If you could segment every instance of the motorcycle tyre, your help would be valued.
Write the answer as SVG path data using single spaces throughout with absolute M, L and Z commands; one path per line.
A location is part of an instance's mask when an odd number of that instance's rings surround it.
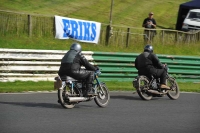
M 64 101 L 64 99 L 63 95 L 64 89 L 59 89 L 58 92 L 58 98 L 60 102 L 60 103 L 64 109 L 65 108 L 71 109 L 75 107 L 75 104 L 67 102 Z
M 175 87 L 176 95 L 173 95 L 169 92 L 173 92 L 174 91 L 169 91 L 167 94 L 167 95 L 170 99 L 175 100 L 179 98 L 180 94 L 180 90 L 178 85 L 174 78 L 170 77 L 167 79 L 167 83 L 168 82 L 170 81 L 173 85 L 174 84 L 176 88 Z M 170 88 L 172 87 L 170 86 L 169 86 Z
M 102 96 L 106 96 L 104 97 L 108 99 L 104 102 L 106 103 L 102 103 L 101 100 L 102 100 L 101 97 L 102 97 L 100 93 L 99 91 L 98 93 L 98 89 L 101 87 L 100 86 L 96 86 L 99 87 L 97 90 L 97 94 L 99 95 L 95 96 L 94 100 L 96 104 L 100 107 L 106 107 L 108 105 L 110 98 L 109 90 L 108 89 L 105 84 L 101 83 L 101 86 L 105 94 L 105 95 Z

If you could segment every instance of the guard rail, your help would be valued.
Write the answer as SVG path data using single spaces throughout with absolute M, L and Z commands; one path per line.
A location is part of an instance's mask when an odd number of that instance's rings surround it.
M 23 81 L 29 81 L 27 80 L 36 81 L 53 81 L 56 75 L 60 65 L 60 61 L 63 56 L 67 51 L 59 50 L 41 50 L 19 49 L 8 49 L 0 48 L 0 82 L 14 81 L 18 80 Z M 83 51 L 84 56 L 93 64 L 97 65 L 101 68 L 102 73 L 100 77 L 103 81 L 132 81 L 137 74 L 137 70 L 135 68 L 134 61 L 138 53 L 128 53 L 106 52 L 101 52 Z M 169 67 L 169 74 L 174 76 L 179 82 L 200 82 L 200 57 L 196 56 L 189 56 L 167 55 L 161 55 L 157 54 L 162 63 L 167 63 Z

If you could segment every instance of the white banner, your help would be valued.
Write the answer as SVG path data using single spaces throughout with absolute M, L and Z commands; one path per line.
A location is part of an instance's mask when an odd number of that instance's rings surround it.
M 98 43 L 99 38 L 100 34 L 101 23 L 96 22 L 92 21 L 87 21 L 78 19 L 63 17 L 59 16 L 55 16 L 55 20 L 56 32 L 55 38 L 62 39 L 67 39 L 71 38 L 82 42 L 94 43 Z

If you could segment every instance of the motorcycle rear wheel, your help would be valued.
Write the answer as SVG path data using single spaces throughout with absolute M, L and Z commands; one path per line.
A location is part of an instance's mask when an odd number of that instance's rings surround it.
M 67 108 L 69 109 L 74 108 L 75 104 L 76 103 L 72 103 L 68 102 L 68 98 L 67 100 L 69 94 L 71 93 L 68 91 L 67 91 L 66 87 L 62 89 L 59 89 L 58 92 L 58 97 L 59 101 L 62 106 L 62 107 Z
M 167 85 L 173 90 L 170 90 L 167 94 L 167 95 L 170 99 L 175 100 L 179 98 L 180 94 L 179 86 L 178 85 L 174 78 L 170 77 L 167 79 Z
M 152 95 L 146 91 L 150 88 L 148 86 L 149 82 L 148 78 L 145 76 L 140 76 L 138 80 L 138 88 L 136 88 L 137 90 L 137 92 L 141 99 L 146 100 L 151 100 L 152 99 Z
M 94 100 L 96 104 L 100 107 L 106 107 L 108 105 L 110 98 L 109 90 L 108 89 L 105 84 L 102 83 L 100 88 L 100 86 L 96 86 L 98 87 L 97 90 L 97 96 L 95 96 Z

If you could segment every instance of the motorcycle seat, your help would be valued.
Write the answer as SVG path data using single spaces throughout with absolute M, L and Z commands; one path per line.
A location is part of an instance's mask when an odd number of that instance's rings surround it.
M 62 81 L 66 81 L 69 80 L 73 81 L 77 81 L 77 80 L 69 76 L 65 75 L 66 76 L 62 76 L 60 77 Z
M 66 80 L 77 81 L 77 80 L 69 76 L 66 76 Z

